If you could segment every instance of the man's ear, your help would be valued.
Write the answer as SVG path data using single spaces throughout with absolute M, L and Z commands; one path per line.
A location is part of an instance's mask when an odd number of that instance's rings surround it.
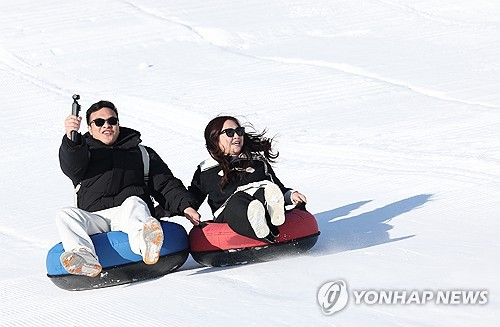
M 92 125 L 88 125 L 88 130 L 90 135 L 92 135 L 91 126 Z

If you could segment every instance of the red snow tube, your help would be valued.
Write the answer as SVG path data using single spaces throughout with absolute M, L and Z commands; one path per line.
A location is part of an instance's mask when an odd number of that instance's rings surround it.
M 206 266 L 216 267 L 241 264 L 245 264 L 255 262 L 268 261 L 287 254 L 294 254 L 304 252 L 313 247 L 317 241 L 319 234 L 318 225 L 314 216 L 307 211 L 296 208 L 286 213 L 285 223 L 279 227 L 280 233 L 275 243 L 268 243 L 243 236 L 236 233 L 225 223 L 206 222 L 202 228 L 196 227 L 192 228 L 189 234 L 190 251 L 194 259 L 199 263 Z

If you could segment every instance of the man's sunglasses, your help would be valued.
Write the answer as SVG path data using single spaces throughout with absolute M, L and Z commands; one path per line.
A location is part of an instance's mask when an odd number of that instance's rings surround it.
M 234 129 L 232 128 L 228 128 L 223 130 L 218 134 L 225 134 L 229 137 L 233 137 L 235 133 L 240 136 L 243 136 L 245 132 L 245 128 L 243 127 L 238 127 Z
M 107 119 L 100 118 L 94 119 L 94 120 L 90 122 L 90 124 L 94 123 L 96 127 L 102 127 L 105 123 L 107 121 L 109 125 L 117 125 L 119 120 L 118 119 L 117 117 L 111 117 Z

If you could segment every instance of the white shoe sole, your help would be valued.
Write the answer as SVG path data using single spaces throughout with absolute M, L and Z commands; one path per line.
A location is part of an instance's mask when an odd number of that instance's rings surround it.
M 267 184 L 264 189 L 264 195 L 266 203 L 266 207 L 271 219 L 271 223 L 275 226 L 281 226 L 285 221 L 285 206 L 283 194 L 278 186 L 274 184 Z
M 62 265 L 68 273 L 76 275 L 81 275 L 91 277 L 96 277 L 101 272 L 102 268 L 100 264 L 96 262 L 89 262 L 77 253 L 71 252 L 65 252 L 60 256 L 60 261 Z
M 247 210 L 247 216 L 250 224 L 255 233 L 258 238 L 264 238 L 270 233 L 270 229 L 267 225 L 265 214 L 265 210 L 261 202 L 257 200 L 254 200 L 249 203 Z
M 143 228 L 142 234 L 144 241 L 145 245 L 145 249 L 142 254 L 143 260 L 147 265 L 155 264 L 158 262 L 162 245 L 163 245 L 164 237 L 160 222 L 154 218 L 149 218 L 146 222 Z

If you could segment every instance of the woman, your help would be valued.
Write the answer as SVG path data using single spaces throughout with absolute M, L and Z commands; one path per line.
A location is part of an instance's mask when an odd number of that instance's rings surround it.
M 285 204 L 297 204 L 301 202 L 306 202 L 306 197 L 300 193 L 284 186 L 276 176 L 270 164 L 274 162 L 278 155 L 272 151 L 272 140 L 264 137 L 265 132 L 260 134 L 246 132 L 237 119 L 230 116 L 220 116 L 211 120 L 206 127 L 204 133 L 207 149 L 211 157 L 200 164 L 195 172 L 191 185 L 188 189 L 194 196 L 196 200 L 196 210 L 203 203 L 206 197 L 214 215 L 214 221 L 227 223 L 237 233 L 255 239 L 262 239 L 272 243 L 279 234 L 278 226 L 282 225 L 285 220 Z

